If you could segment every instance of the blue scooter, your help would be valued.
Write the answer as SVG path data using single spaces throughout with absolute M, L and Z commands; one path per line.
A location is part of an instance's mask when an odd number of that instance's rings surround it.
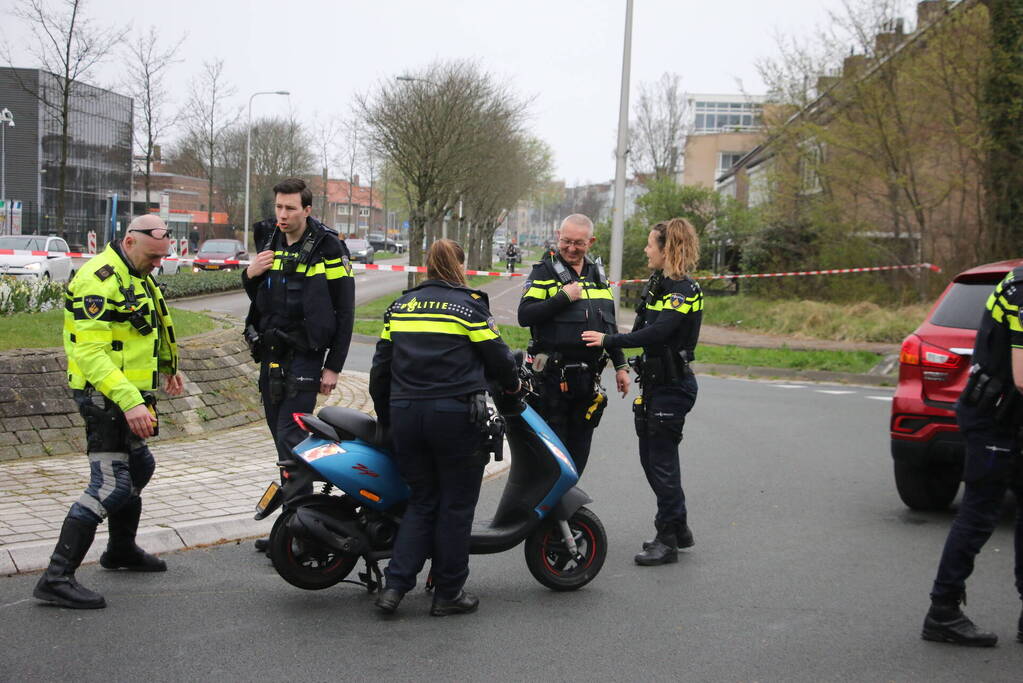
M 310 435 L 293 449 L 294 459 L 278 463 L 285 484 L 271 483 L 257 505 L 255 519 L 263 519 L 279 507 L 284 507 L 269 536 L 269 554 L 276 571 L 290 584 L 306 590 L 324 589 L 343 581 L 364 586 L 372 593 L 383 584 L 378 562 L 390 557 L 409 493 L 388 450 L 389 439 L 373 417 L 349 408 L 324 407 L 315 415 L 295 414 L 296 421 Z M 484 449 L 501 458 L 503 431 L 510 445 L 511 464 L 504 490 L 493 519 L 475 519 L 469 548 L 472 555 L 504 552 L 524 542 L 525 563 L 540 584 L 557 591 L 576 590 L 591 581 L 601 570 L 607 551 L 606 533 L 598 517 L 584 505 L 593 501 L 577 486 L 578 474 L 566 447 L 536 411 L 519 398 L 493 392 L 499 410 L 489 407 L 489 437 Z M 367 566 L 358 582 L 345 579 L 362 558 Z

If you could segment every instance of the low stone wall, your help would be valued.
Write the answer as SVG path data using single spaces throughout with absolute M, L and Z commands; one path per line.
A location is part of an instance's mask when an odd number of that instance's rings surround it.
M 259 368 L 253 363 L 238 327 L 210 332 L 183 340 L 180 344 L 180 367 L 184 380 L 185 392 L 181 397 L 171 398 L 159 390 L 160 434 L 154 441 L 239 426 L 262 420 L 263 415 L 256 384 Z M 66 382 L 66 359 L 62 348 L 0 352 L 0 460 L 84 452 L 84 427 Z

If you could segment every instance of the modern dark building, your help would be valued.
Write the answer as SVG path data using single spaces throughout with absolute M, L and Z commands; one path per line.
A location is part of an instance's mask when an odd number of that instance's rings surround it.
M 70 107 L 68 158 L 65 191 L 65 238 L 73 245 L 85 245 L 87 231 L 95 230 L 100 244 L 107 240 L 115 193 L 118 197 L 117 215 L 123 229 L 129 213 L 133 124 L 133 100 L 129 97 L 83 83 L 73 85 Z M 48 234 L 58 232 L 57 212 L 61 147 L 60 92 L 58 76 L 38 69 L 0 68 L 0 107 L 12 111 L 16 126 L 5 131 L 6 165 L 6 193 L 9 199 L 22 202 L 22 232 Z

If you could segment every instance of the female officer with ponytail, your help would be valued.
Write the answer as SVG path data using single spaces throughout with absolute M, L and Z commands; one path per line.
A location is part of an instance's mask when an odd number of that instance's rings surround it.
M 483 439 L 481 420 L 485 417 L 484 393 L 491 378 L 508 392 L 516 392 L 519 386 L 517 367 L 490 314 L 487 294 L 467 287 L 463 268 L 464 252 L 456 242 L 444 239 L 433 242 L 426 256 L 427 281 L 405 292 L 386 310 L 381 338 L 377 345 L 370 377 L 370 391 L 380 423 L 390 426 L 398 467 L 412 491 L 385 574 L 386 586 L 375 603 L 383 613 L 393 614 L 405 593 L 412 589 L 427 557 L 432 558 L 431 570 L 435 589 L 431 615 L 444 616 L 476 611 L 479 600 L 462 589 L 467 578 L 470 534 L 485 465 L 478 452 Z
M 604 334 L 592 331 L 582 332 L 582 338 L 588 345 L 608 348 L 643 347 L 639 373 L 642 395 L 633 403 L 641 464 L 657 500 L 656 538 L 643 544 L 643 551 L 634 558 L 637 564 L 647 566 L 678 562 L 678 549 L 693 546 L 694 540 L 687 523 L 687 513 L 681 481 L 678 450 L 686 415 L 693 408 L 697 395 L 697 381 L 690 367 L 698 339 L 702 317 L 703 297 L 700 287 L 688 274 L 697 264 L 699 257 L 699 238 L 690 222 L 681 217 L 655 225 L 650 231 L 645 251 L 652 274 L 647 284 L 632 332 L 627 334 Z

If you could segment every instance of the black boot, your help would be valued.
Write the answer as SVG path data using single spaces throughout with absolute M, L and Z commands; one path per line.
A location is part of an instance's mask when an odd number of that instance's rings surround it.
M 684 549 L 692 547 L 695 544 L 693 535 L 688 525 L 683 525 L 682 530 L 675 535 L 678 541 L 677 549 Z M 656 538 L 644 542 L 642 546 L 643 550 L 648 550 L 654 545 Z
M 152 554 L 147 553 L 136 545 L 135 541 L 142 508 L 141 498 L 136 496 L 132 498 L 121 508 L 109 515 L 109 539 L 107 549 L 100 558 L 100 565 L 107 569 L 124 569 L 141 572 L 166 572 L 166 563 Z
M 393 614 L 402 600 L 404 593 L 396 589 L 390 588 L 386 588 L 380 592 L 375 602 L 375 606 L 382 612 L 386 614 Z
M 47 568 L 35 586 L 33 595 L 38 599 L 65 607 L 77 609 L 97 609 L 106 607 L 105 599 L 100 595 L 80 585 L 75 578 L 74 574 L 91 545 L 95 535 L 96 525 L 84 521 L 67 517 L 64 522 L 59 538 Z
M 478 607 L 479 603 L 479 599 L 475 596 L 462 590 L 454 599 L 449 600 L 437 597 L 434 598 L 430 612 L 431 616 L 447 616 L 451 615 L 473 613 Z
M 940 599 L 932 598 L 932 604 L 925 618 L 921 637 L 925 640 L 981 647 L 991 647 L 995 645 L 998 639 L 997 635 L 991 632 L 981 631 L 959 608 L 960 596 L 954 596 Z
M 634 558 L 635 563 L 642 566 L 653 566 L 678 562 L 678 543 L 675 534 L 658 534 L 650 546 L 644 549 L 643 553 L 637 554 Z

